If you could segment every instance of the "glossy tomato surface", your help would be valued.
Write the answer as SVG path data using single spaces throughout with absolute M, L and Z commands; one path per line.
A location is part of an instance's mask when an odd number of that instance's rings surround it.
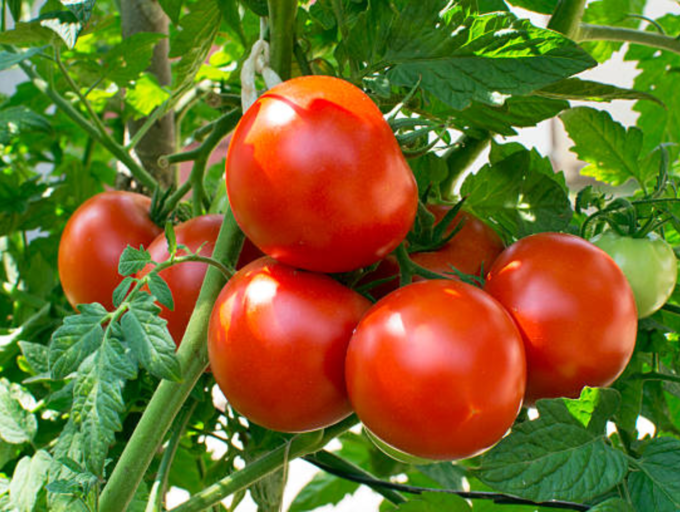
M 678 269 L 676 257 L 672 247 L 664 240 L 653 234 L 643 238 L 624 237 L 610 232 L 600 236 L 592 242 L 609 254 L 624 272 L 634 293 L 639 318 L 647 317 L 660 309 L 670 297 L 676 286 Z
M 520 333 L 508 313 L 490 296 L 481 290 L 456 280 L 430 280 L 405 286 L 377 302 L 364 316 L 350 342 L 346 364 L 347 389 L 354 409 L 365 426 L 384 442 L 402 452 L 427 459 L 455 459 L 471 457 L 499 441 L 513 423 L 520 409 L 525 389 L 526 371 L 524 351 Z
M 285 432 L 302 432 L 326 427 L 351 414 L 344 381 L 344 364 L 347 345 L 357 323 L 370 304 L 366 299 L 327 276 L 298 270 L 268 258 L 261 258 L 240 270 L 223 289 L 214 306 L 209 325 L 208 346 L 211 369 L 221 390 L 234 408 L 248 419 L 264 427 Z
M 118 264 L 121 253 L 129 245 L 135 248 L 142 246 L 147 247 L 162 230 L 149 219 L 150 198 L 140 194 L 123 191 L 107 191 L 94 196 L 86 201 L 78 208 L 67 222 L 59 245 L 58 266 L 61 283 L 68 301 L 75 307 L 79 304 L 94 302 L 98 302 L 109 310 L 113 308 L 112 295 L 116 287 L 124 278 L 118 274 Z
M 337 272 L 353 270 L 373 263 L 384 257 L 402 241 L 413 223 L 417 206 L 417 189 L 415 180 L 392 132 L 376 105 L 361 90 L 345 81 L 327 76 L 306 76 L 287 81 L 263 94 L 245 114 L 235 130 L 226 161 L 226 181 L 230 203 L 235 217 L 245 234 L 265 253 L 284 263 L 314 271 Z
M 634 351 L 637 329 L 637 313 L 632 291 L 622 271 L 605 252 L 581 238 L 572 235 L 557 233 L 542 233 L 524 238 L 512 245 L 499 256 L 490 270 L 485 287 L 511 314 L 522 331 L 527 356 L 528 372 L 526 402 L 533 403 L 536 399 L 558 397 L 578 397 L 584 386 L 598 387 L 610 385 L 624 369 Z

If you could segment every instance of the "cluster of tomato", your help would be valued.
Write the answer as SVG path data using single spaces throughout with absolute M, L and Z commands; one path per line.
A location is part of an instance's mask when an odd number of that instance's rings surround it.
M 298 432 L 324 428 L 355 412 L 371 435 L 384 449 L 431 459 L 454 459 L 472 456 L 495 444 L 511 427 L 522 405 L 545 397 L 577 396 L 584 386 L 607 386 L 622 372 L 634 349 L 637 321 L 635 299 L 624 274 L 606 253 L 578 236 L 552 233 L 529 236 L 506 248 L 493 230 L 468 213 L 460 213 L 450 225 L 463 227 L 439 248 L 411 254 L 412 261 L 443 277 L 397 287 L 398 280 L 389 280 L 373 292 L 384 296 L 374 303 L 326 274 L 351 271 L 381 262 L 371 279 L 394 276 L 400 271 L 389 255 L 403 241 L 414 221 L 418 200 L 415 180 L 389 127 L 378 108 L 363 92 L 342 80 L 318 76 L 293 79 L 264 93 L 245 114 L 233 136 L 227 158 L 227 191 L 234 216 L 248 238 L 267 255 L 244 266 L 225 286 L 213 307 L 208 336 L 209 363 L 218 384 L 234 408 L 255 423 L 279 431 Z M 59 266 L 63 286 L 72 304 L 95 301 L 110 306 L 111 292 L 120 279 L 115 270 L 119 254 L 127 244 L 148 246 L 155 261 L 168 258 L 166 239 L 148 218 L 149 201 L 131 193 L 109 192 L 91 199 L 69 220 L 60 249 Z M 206 266 L 184 262 L 163 272 L 175 298 L 175 311 L 162 311 L 176 342 L 180 340 L 198 293 Z M 203 254 L 211 252 L 222 219 L 206 215 L 176 227 L 177 242 L 194 250 L 207 241 Z M 451 266 L 471 275 L 490 268 L 483 290 L 451 277 Z M 449 207 L 431 206 L 430 210 L 440 222 Z M 251 245 L 242 254 L 240 265 L 257 256 Z M 70 250 L 83 243 L 92 250 Z

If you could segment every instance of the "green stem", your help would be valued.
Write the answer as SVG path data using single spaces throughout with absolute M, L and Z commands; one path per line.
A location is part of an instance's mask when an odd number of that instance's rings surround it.
M 219 502 L 230 495 L 247 488 L 264 477 L 278 470 L 291 460 L 319 451 L 330 441 L 353 426 L 357 421 L 356 416 L 352 416 L 326 429 L 295 436 L 291 440 L 250 463 L 244 468 L 226 477 L 196 494 L 186 502 L 173 509 L 172 512 L 199 512 Z
M 269 13 L 270 19 L 270 67 L 280 76 L 282 80 L 286 80 L 290 78 L 295 28 L 295 21 L 297 10 L 297 0 L 268 0 Z
M 671 304 L 666 303 L 662 308 L 664 310 L 671 312 L 671 313 L 680 315 L 680 307 L 672 304 Z
M 578 34 L 580 25 L 584 10 L 586 0 L 560 0 L 548 24 L 548 28 L 561 33 L 572 39 Z
M 79 127 L 103 146 L 115 157 L 128 168 L 134 177 L 147 188 L 154 191 L 158 186 L 158 184 L 154 177 L 139 165 L 124 148 L 115 141 L 107 132 L 101 133 L 64 98 L 25 63 L 18 64 L 29 77 L 38 90 L 39 90 L 53 101 L 56 106 L 76 123 Z
M 585 24 L 581 24 L 580 28 L 577 35 L 577 40 L 582 41 L 601 40 L 633 43 L 669 51 L 680 55 L 680 40 L 672 37 L 657 33 L 625 28 Z
M 210 267 L 207 272 L 196 306 L 177 354 L 182 370 L 182 382 L 161 381 L 129 441 L 101 495 L 99 512 L 118 512 L 126 509 L 133 497 L 147 469 L 172 423 L 199 378 L 208 364 L 206 339 L 208 322 L 214 302 L 225 282 L 223 275 L 216 269 Z M 231 213 L 227 212 L 213 252 L 213 258 L 223 261 L 227 266 L 234 266 L 242 247 L 243 237 Z
M 661 373 L 659 372 L 650 372 L 646 373 L 640 373 L 632 375 L 630 378 L 634 380 L 655 381 L 664 381 L 669 382 L 680 383 L 680 376 Z
M 475 138 L 465 135 L 458 140 L 455 146 L 446 152 L 443 157 L 445 160 L 448 168 L 447 177 L 440 183 L 440 191 L 443 198 L 450 199 L 453 197 L 453 190 L 457 180 L 477 158 L 488 145 L 492 139 L 489 133 L 487 136 L 480 138 Z

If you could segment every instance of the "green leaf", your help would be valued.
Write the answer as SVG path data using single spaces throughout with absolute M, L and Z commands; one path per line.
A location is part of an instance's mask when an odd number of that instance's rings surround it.
M 184 0 L 159 0 L 159 3 L 164 11 L 168 16 L 172 22 L 176 25 L 178 24 Z
M 157 316 L 160 309 L 154 302 L 153 297 L 145 293 L 139 293 L 130 305 L 130 310 L 121 318 L 121 323 L 126 340 L 139 363 L 153 375 L 162 378 L 177 381 L 181 380 L 181 370 L 175 353 L 176 347 L 167 329 L 166 322 Z
M 148 264 L 152 261 L 150 254 L 144 248 L 136 249 L 128 245 L 123 252 L 120 257 L 118 268 L 118 272 L 123 276 L 128 276 L 136 273 L 140 271 Z
M 654 102 L 663 107 L 663 102 L 653 95 L 648 93 L 632 89 L 622 88 L 612 85 L 578 79 L 579 78 L 569 78 L 538 90 L 535 94 L 543 97 L 567 100 L 595 101 L 606 102 L 617 100 L 646 100 Z
M 431 493 L 424 493 L 398 506 L 395 510 L 399 512 L 439 512 L 443 511 L 452 512 L 468 512 L 472 510 L 469 504 L 463 499 L 453 494 Z
M 247 41 L 240 19 L 238 4 L 236 0 L 217 0 L 218 6 L 222 14 L 223 18 L 236 34 L 239 38 L 242 44 L 246 47 Z
M 641 130 L 635 127 L 627 129 L 619 123 L 613 120 L 609 112 L 596 110 L 588 107 L 577 107 L 564 112 L 560 116 L 569 135 L 575 145 L 570 149 L 583 161 L 590 164 L 581 170 L 581 174 L 592 177 L 614 186 L 619 186 L 631 179 L 635 179 L 642 186 L 655 175 L 640 167 L 640 157 L 643 141 L 643 134 Z
M 509 4 L 525 9 L 535 12 L 549 15 L 553 13 L 558 3 L 558 0 L 507 0 Z
M 39 450 L 31 457 L 23 457 L 19 462 L 14 472 L 9 488 L 10 499 L 13 505 L 21 512 L 28 512 L 32 511 L 38 502 L 45 482 L 52 459 L 50 455 L 44 450 Z
M 628 470 L 627 460 L 623 453 L 611 447 L 604 436 L 593 433 L 571 414 L 564 400 L 538 400 L 539 418 L 533 421 L 526 421 L 514 427 L 510 434 L 483 457 L 480 469 L 473 472 L 483 482 L 498 491 L 539 502 L 558 499 L 581 502 L 601 495 L 622 481 Z
M 40 46 L 50 44 L 57 39 L 55 33 L 51 30 L 42 26 L 39 21 L 24 22 L 17 23 L 14 29 L 5 31 L 0 33 L 0 44 L 4 44 L 22 46 Z
M 649 442 L 642 453 L 642 457 L 633 464 L 634 471 L 629 475 L 628 484 L 631 498 L 637 511 L 674 512 L 680 509 L 680 481 L 677 477 L 677 472 L 680 465 L 680 440 L 672 438 L 657 438 Z
M 552 166 L 535 151 L 522 150 L 514 153 L 502 160 L 488 164 L 477 173 L 469 176 L 461 186 L 461 196 L 466 196 L 466 207 L 479 216 L 494 222 L 510 236 L 523 237 L 533 233 L 551 231 L 562 231 L 568 224 L 573 214 L 567 193 L 552 171 Z
M 33 48 L 24 52 L 18 53 L 0 52 L 0 71 L 10 68 L 26 60 L 31 58 L 36 55 L 40 54 L 45 49 L 42 47 L 38 48 Z
M 49 372 L 49 351 L 47 346 L 37 343 L 25 341 L 19 341 L 19 346 L 25 359 L 36 374 L 44 374 Z
M 15 22 L 18 22 L 21 16 L 21 10 L 22 0 L 9 0 L 8 5 L 11 14 Z
M 174 66 L 174 72 L 173 89 L 182 90 L 193 82 L 194 77 L 207 57 L 220 27 L 221 21 L 221 12 L 216 0 L 206 0 L 192 4 L 190 13 L 181 20 L 181 31 L 177 37 L 172 43 L 169 58 L 181 57 L 180 61 Z
M 31 405 L 36 406 L 31 396 L 17 384 L 11 383 L 4 379 L 0 380 L 0 438 L 10 444 L 20 444 L 32 441 L 37 431 L 38 424 L 34 415 L 28 410 Z
M 611 498 L 589 509 L 589 512 L 634 512 L 634 510 L 630 504 L 623 500 L 619 498 Z
M 168 254 L 173 255 L 177 252 L 177 242 L 173 224 L 168 221 L 165 225 L 164 231 L 167 244 L 167 248 Z
M 565 404 L 571 415 L 575 418 L 594 435 L 606 435 L 606 422 L 618 411 L 621 400 L 619 393 L 615 390 L 611 389 L 589 388 L 584 388 L 579 399 L 564 399 Z
M 598 25 L 617 26 L 631 28 L 638 28 L 640 24 L 640 19 L 629 15 L 642 15 L 646 4 L 646 0 L 598 0 L 588 2 L 582 18 L 583 22 Z M 611 58 L 614 52 L 618 51 L 622 46 L 623 42 L 611 41 L 596 41 L 594 42 L 584 42 L 583 46 L 599 62 L 603 62 Z
M 140 78 L 134 81 L 134 85 L 130 87 L 126 95 L 126 103 L 135 110 L 133 118 L 138 119 L 147 116 L 166 101 L 170 97 L 170 93 L 160 86 L 156 78 L 152 75 L 148 73 L 144 73 Z
M 150 66 L 154 50 L 159 41 L 165 38 L 165 34 L 140 32 L 124 39 L 105 54 L 103 59 L 104 75 L 113 81 L 120 87 L 126 87 L 132 82 L 138 79 L 143 72 Z
M 37 114 L 24 106 L 14 106 L 0 111 L 0 144 L 8 144 L 15 138 L 23 134 L 33 132 L 49 132 L 52 128 L 49 121 L 41 115 Z
M 148 286 L 151 292 L 158 300 L 163 305 L 169 309 L 174 310 L 174 302 L 172 293 L 168 285 L 156 271 L 149 274 Z
M 123 301 L 127 295 L 131 287 L 135 281 L 135 279 L 127 275 L 115 289 L 112 296 L 113 303 L 114 307 L 118 308 Z
M 324 472 L 321 472 L 316 474 L 310 482 L 297 494 L 287 512 L 302 512 L 312 510 L 322 506 L 338 504 L 345 496 L 353 494 L 358 488 L 359 484 L 347 480 L 341 479 Z
M 50 370 L 54 379 L 61 379 L 78 369 L 81 363 L 101 345 L 104 337 L 104 332 L 101 325 L 108 313 L 100 304 L 90 304 L 88 305 L 79 305 L 80 314 L 68 316 L 64 320 L 64 324 L 53 333 L 49 349 L 49 362 Z
M 48 29 L 55 33 L 66 45 L 70 49 L 74 48 L 79 34 L 82 29 L 84 24 L 73 11 L 61 11 L 59 12 L 53 12 L 40 16 L 39 21 L 40 26 Z
M 81 441 L 87 469 L 97 475 L 102 475 L 108 449 L 115 439 L 115 432 L 122 428 L 120 416 L 125 409 L 125 403 L 122 396 L 122 390 L 126 380 L 136 377 L 136 368 L 129 357 L 117 324 L 113 324 L 108 328 L 109 335 L 98 351 L 88 358 L 79 370 L 74 391 L 74 400 L 71 414 L 73 421 L 82 433 Z

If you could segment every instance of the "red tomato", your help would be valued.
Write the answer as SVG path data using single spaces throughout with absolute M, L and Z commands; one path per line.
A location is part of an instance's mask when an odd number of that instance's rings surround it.
M 327 276 L 297 270 L 268 258 L 262 258 L 241 269 L 223 289 L 216 302 L 210 320 L 208 338 L 210 366 L 219 386 L 233 407 L 251 421 L 268 428 L 285 432 L 301 432 L 324 428 L 351 414 L 344 383 L 344 363 L 347 346 L 353 330 L 370 303 L 358 294 Z
M 435 251 L 412 253 L 411 257 L 414 262 L 432 271 L 451 277 L 451 266 L 466 274 L 479 275 L 482 269 L 488 270 L 495 259 L 503 250 L 505 246 L 499 235 L 490 227 L 472 214 L 463 211 L 457 214 L 447 231 L 449 233 L 461 222 L 461 227 L 451 240 Z M 446 214 L 450 210 L 450 206 L 436 205 L 431 205 L 427 207 L 435 216 L 438 223 Z
M 456 280 L 431 280 L 405 286 L 377 302 L 361 320 L 350 342 L 346 363 L 346 380 L 350 400 L 359 418 L 370 431 L 391 446 L 408 454 L 429 459 L 458 459 L 473 456 L 496 443 L 512 425 L 521 407 L 526 377 L 525 357 L 520 333 L 509 315 L 493 298 L 481 290 Z
M 621 374 L 633 353 L 637 331 L 637 315 L 633 293 L 622 271 L 606 253 L 592 244 L 576 236 L 558 233 L 543 233 L 521 239 L 503 252 L 491 267 L 485 289 L 509 311 L 522 331 L 527 355 L 528 373 L 526 402 L 532 403 L 539 398 L 566 397 L 578 397 L 584 386 L 596 387 L 609 385 Z
M 226 162 L 226 180 L 230 203 L 236 219 L 246 235 L 264 252 L 282 262 L 304 269 L 326 272 L 350 271 L 373 263 L 384 257 L 401 242 L 412 225 L 417 207 L 417 187 L 411 171 L 388 124 L 375 104 L 359 89 L 345 81 L 327 76 L 306 76 L 287 81 L 263 94 L 245 114 L 234 132 Z
M 121 191 L 107 191 L 94 196 L 83 203 L 67 222 L 59 245 L 58 264 L 60 279 L 67 299 L 75 307 L 79 304 L 98 302 L 109 310 L 113 308 L 112 295 L 116 287 L 124 279 L 118 273 L 118 263 L 120 255 L 128 245 L 137 248 L 141 245 L 146 247 L 162 230 L 152 222 L 149 216 L 151 201 L 148 197 L 136 193 Z

